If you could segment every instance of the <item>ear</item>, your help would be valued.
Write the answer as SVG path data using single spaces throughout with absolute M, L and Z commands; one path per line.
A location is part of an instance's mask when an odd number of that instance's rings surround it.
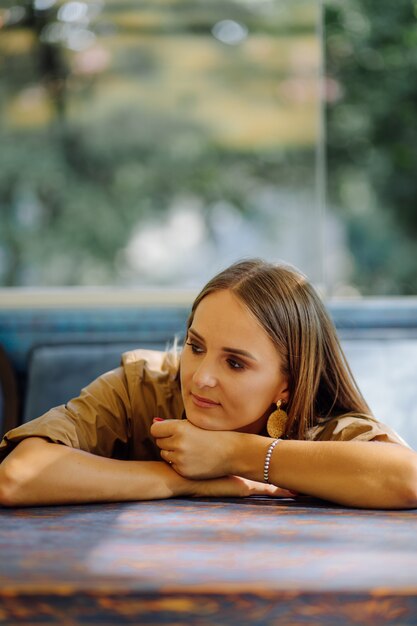
M 275 405 L 280 399 L 283 403 L 287 404 L 289 399 L 289 393 L 288 384 L 287 380 L 283 380 L 277 390 L 276 396 L 275 396 L 274 401 Z

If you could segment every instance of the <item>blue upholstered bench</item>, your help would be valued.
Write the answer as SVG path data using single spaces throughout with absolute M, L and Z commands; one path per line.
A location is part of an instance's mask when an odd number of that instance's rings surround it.
M 189 310 L 189 305 L 141 306 L 102 306 L 95 308 L 58 306 L 46 308 L 10 307 L 2 309 L 0 300 L 0 434 L 20 423 L 35 418 L 52 406 L 63 403 L 79 393 L 80 389 L 100 374 L 118 366 L 123 352 L 138 347 L 163 350 L 172 343 L 175 337 L 182 338 Z
M 67 309 L 0 311 L 0 341 L 16 373 L 20 390 L 20 421 L 32 420 L 52 406 L 65 402 L 98 375 L 119 365 L 122 352 L 138 347 L 162 349 L 177 335 L 182 338 L 189 307 L 144 308 Z M 327 304 L 337 327 L 349 362 L 361 389 L 377 417 L 391 426 L 417 450 L 417 298 L 400 299 L 375 299 L 332 301 Z

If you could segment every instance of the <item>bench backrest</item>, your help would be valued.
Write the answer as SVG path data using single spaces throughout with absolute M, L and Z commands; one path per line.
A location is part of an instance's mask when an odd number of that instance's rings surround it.
M 42 414 L 51 407 L 66 402 L 98 375 L 118 366 L 123 352 L 138 347 L 164 350 L 177 333 L 181 338 L 188 311 L 183 308 L 173 310 L 133 312 L 118 315 L 116 311 L 90 312 L 67 312 L 64 324 L 65 312 L 59 310 L 59 317 L 54 317 L 53 310 L 43 317 L 37 333 L 31 333 L 31 341 L 22 342 L 26 335 L 21 334 L 16 344 L 19 349 L 15 355 L 16 371 L 21 374 L 24 367 L 24 389 L 21 393 L 22 403 L 21 421 L 27 421 Z M 360 388 L 376 416 L 391 426 L 413 447 L 417 449 L 417 298 L 392 300 L 370 300 L 330 302 L 328 307 L 337 327 L 347 357 Z M 0 315 L 0 344 L 2 340 Z

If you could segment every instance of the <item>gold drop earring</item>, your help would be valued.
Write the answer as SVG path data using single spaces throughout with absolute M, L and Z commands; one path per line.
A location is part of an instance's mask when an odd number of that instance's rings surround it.
M 287 414 L 281 407 L 283 403 L 282 400 L 278 400 L 277 405 L 277 409 L 271 413 L 268 419 L 266 428 L 269 436 L 275 438 L 280 438 L 285 431 L 286 425 L 288 418 Z

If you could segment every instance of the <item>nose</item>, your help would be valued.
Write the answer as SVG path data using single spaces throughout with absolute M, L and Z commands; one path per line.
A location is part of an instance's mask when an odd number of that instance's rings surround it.
M 199 365 L 196 369 L 193 376 L 193 381 L 196 387 L 200 389 L 207 387 L 215 387 L 217 383 L 217 378 L 214 364 L 206 358 L 201 360 Z

